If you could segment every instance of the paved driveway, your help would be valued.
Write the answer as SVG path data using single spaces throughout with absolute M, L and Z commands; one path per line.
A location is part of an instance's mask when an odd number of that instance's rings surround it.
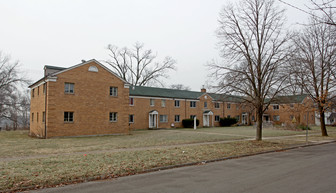
M 298 192 L 311 193 L 322 192 L 320 193 L 336 192 L 336 143 L 321 145 L 280 152 L 247 157 L 243 158 L 223 161 L 196 166 L 186 167 L 162 171 L 120 178 L 112 180 L 92 182 L 66 186 L 64 187 L 40 190 L 36 192 L 54 192 L 52 193 L 67 192 L 81 193 L 90 192 L 143 192 L 145 193 L 154 192 L 239 192 L 260 193 L 265 192 L 269 193 L 274 192 L 285 193 Z

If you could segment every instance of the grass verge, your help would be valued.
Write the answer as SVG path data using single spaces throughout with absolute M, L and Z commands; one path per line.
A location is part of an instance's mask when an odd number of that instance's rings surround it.
M 144 172 L 153 168 L 214 159 L 233 156 L 237 156 L 249 153 L 254 153 L 272 150 L 277 150 L 288 147 L 288 144 L 280 142 L 275 143 L 268 141 L 257 142 L 255 141 L 244 141 L 222 144 L 204 145 L 174 148 L 136 151 L 130 152 L 103 153 L 66 156 L 58 156 L 27 160 L 20 160 L 0 163 L 0 183 L 1 191 L 15 191 L 27 188 L 34 188 L 49 187 L 58 185 L 85 181 L 89 179 L 97 179 L 112 178 Z

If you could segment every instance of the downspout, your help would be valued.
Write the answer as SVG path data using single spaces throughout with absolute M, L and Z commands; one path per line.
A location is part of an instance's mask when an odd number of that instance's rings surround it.
M 46 76 L 45 78 L 45 116 L 44 114 L 45 118 L 44 116 L 45 131 L 45 139 L 47 139 L 47 87 Z
M 186 114 L 187 116 L 187 109 L 186 111 L 187 104 L 187 100 L 185 98 L 185 119 L 187 119 Z

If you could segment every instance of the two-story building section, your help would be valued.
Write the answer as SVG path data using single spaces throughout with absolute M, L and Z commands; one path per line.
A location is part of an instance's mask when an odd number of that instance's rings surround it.
M 44 66 L 44 77 L 30 86 L 31 92 L 30 135 L 45 138 L 66 136 L 121 134 L 128 133 L 130 129 L 147 129 L 179 127 L 183 127 L 182 120 L 196 117 L 200 122 L 199 127 L 208 127 L 219 126 L 220 118 L 229 117 L 238 119 L 238 125 L 250 125 L 255 123 L 256 117 L 255 110 L 250 104 L 246 103 L 243 97 L 230 95 L 209 93 L 203 88 L 200 92 L 192 91 L 130 85 L 99 62 L 93 59 L 68 68 L 49 66 Z M 280 96 L 275 99 L 264 113 L 263 118 L 265 122 L 272 122 L 276 124 L 290 123 L 305 124 L 308 120 L 308 124 L 315 124 L 314 111 L 312 101 L 307 95 L 295 95 L 291 96 Z
M 69 136 L 90 135 L 111 134 L 128 133 L 129 97 L 129 85 L 107 68 L 95 60 L 89 60 L 68 68 L 64 68 L 49 66 L 45 66 L 44 71 L 44 77 L 30 86 L 31 92 L 30 135 L 45 138 L 61 136 Z

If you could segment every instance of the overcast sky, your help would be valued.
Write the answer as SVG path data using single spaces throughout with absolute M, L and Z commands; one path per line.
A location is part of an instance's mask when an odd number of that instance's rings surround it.
M 107 45 L 112 44 L 122 47 L 129 47 L 138 41 L 145 44 L 145 48 L 153 50 L 158 56 L 161 61 L 165 56 L 170 56 L 177 60 L 177 71 L 170 73 L 170 78 L 165 81 L 167 85 L 174 84 L 183 84 L 198 91 L 207 80 L 207 69 L 204 65 L 213 58 L 220 58 L 216 46 L 217 40 L 215 36 L 215 31 L 218 26 L 217 20 L 220 9 L 229 1 L 225 0 L 88 0 L 0 0 L 0 51 L 11 55 L 12 59 L 20 61 L 22 70 L 26 72 L 27 77 L 34 81 L 40 79 L 43 75 L 43 68 L 46 64 L 64 67 L 68 67 L 78 64 L 83 59 L 88 60 L 93 58 L 99 61 L 108 59 Z M 279 4 L 287 9 L 286 15 L 289 27 L 300 27 L 297 23 L 301 23 L 307 20 L 308 15 L 279 2 Z M 309 0 L 283 0 L 302 8 L 309 4 Z

